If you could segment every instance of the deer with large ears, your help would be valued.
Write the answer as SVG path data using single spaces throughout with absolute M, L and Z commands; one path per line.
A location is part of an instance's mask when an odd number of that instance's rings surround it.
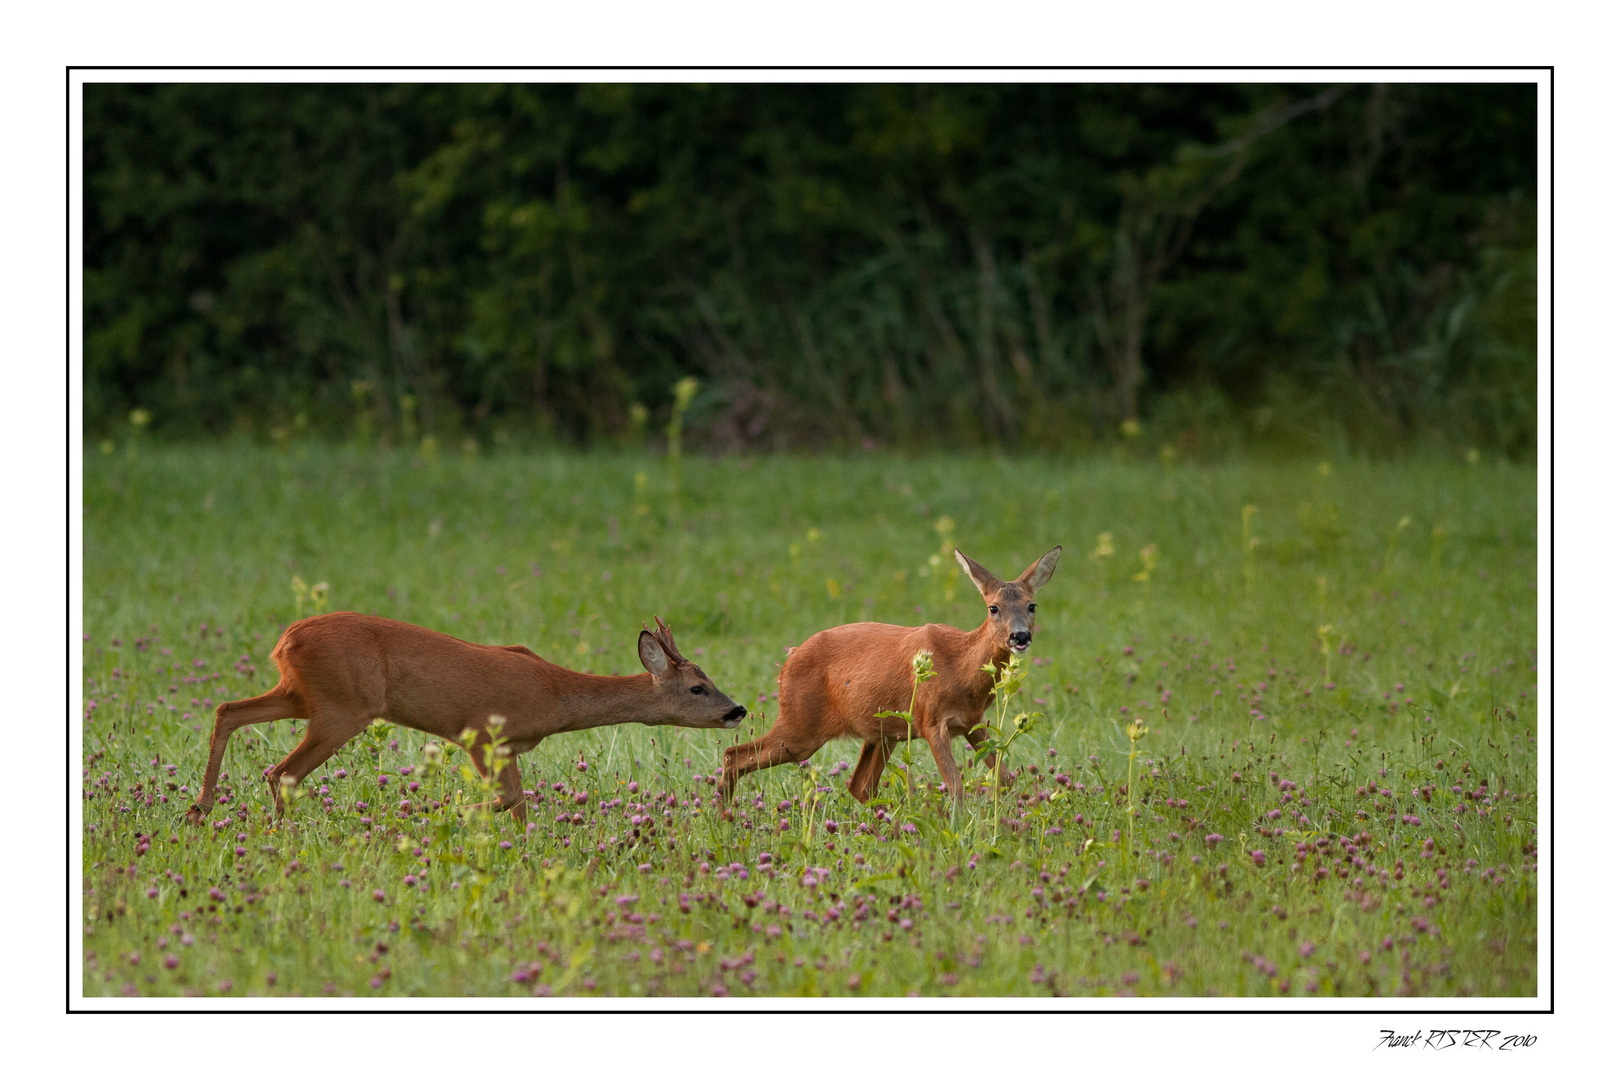
M 349 612 L 335 612 L 297 621 L 287 628 L 270 654 L 281 674 L 278 685 L 262 696 L 219 704 L 201 791 L 186 820 L 199 825 L 208 814 L 229 737 L 240 726 L 295 717 L 309 720 L 301 742 L 267 775 L 278 818 L 283 812 L 282 785 L 299 783 L 377 717 L 460 744 L 464 732 L 473 732 L 468 752 L 481 775 L 491 773 L 489 745 L 498 737 L 495 751 L 499 799 L 493 807 L 513 812 L 521 827 L 527 820 L 517 757 L 553 734 L 624 723 L 734 729 L 748 711 L 720 691 L 702 670 L 681 656 L 665 623 L 640 633 L 637 653 L 648 673 L 622 677 L 578 673 L 550 663 L 524 647 L 478 645 L 403 622 Z
M 1051 578 L 1063 549 L 1056 546 L 1012 581 L 1003 581 L 957 550 L 955 558 L 979 590 L 987 606 L 987 619 L 971 633 L 943 624 L 906 627 L 875 623 L 848 624 L 817 632 L 790 653 L 779 675 L 780 714 L 770 731 L 754 741 L 726 748 L 722 792 L 729 798 L 739 777 L 753 771 L 806 760 L 830 739 L 860 739 L 864 746 L 848 785 L 852 796 L 864 803 L 873 794 L 896 742 L 919 736 L 927 741 L 944 781 L 957 801 L 963 797 L 963 782 L 951 749 L 952 739 L 961 735 L 976 749 L 988 737 L 980 724 L 991 699 L 992 674 L 983 668 L 987 663 L 999 671 L 1014 653 L 1026 652 L 1032 641 L 1035 592 Z M 877 714 L 907 710 L 913 694 L 913 658 L 922 650 L 931 652 L 935 677 L 916 686 L 912 724 Z M 998 778 L 1006 779 L 993 755 L 988 761 Z

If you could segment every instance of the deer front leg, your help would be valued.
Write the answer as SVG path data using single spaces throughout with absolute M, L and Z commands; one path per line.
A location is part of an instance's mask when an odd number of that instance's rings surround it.
M 501 799 L 499 809 L 508 810 L 514 815 L 520 833 L 526 830 L 526 801 L 524 797 L 518 763 L 515 755 L 505 766 L 499 775 L 499 780 L 501 787 Z
M 952 754 L 948 726 L 943 720 L 938 722 L 919 724 L 934 757 L 941 776 L 954 799 L 959 805 L 963 800 L 964 794 L 962 777 Z
M 508 747 L 501 747 L 499 752 L 495 755 L 498 768 L 496 779 L 499 786 L 499 798 L 492 802 L 484 802 L 465 807 L 468 811 L 490 809 L 497 812 L 510 810 L 517 821 L 520 831 L 526 828 L 526 802 L 523 795 L 520 773 L 516 757 Z M 481 733 L 468 753 L 480 776 L 488 777 L 491 771 L 487 752 L 489 741 L 487 734 Z
M 986 765 L 1003 788 L 1010 785 L 1011 779 L 1006 770 L 999 754 L 993 751 L 984 758 Z M 970 746 L 976 751 L 988 740 L 988 732 L 981 726 L 976 726 L 969 731 L 965 737 Z
M 488 810 L 494 812 L 511 811 L 521 830 L 526 828 L 526 804 L 521 785 L 521 777 L 516 761 L 512 760 L 507 762 L 497 775 L 497 781 L 499 785 L 499 798 L 493 801 L 472 804 L 463 808 L 467 811 Z

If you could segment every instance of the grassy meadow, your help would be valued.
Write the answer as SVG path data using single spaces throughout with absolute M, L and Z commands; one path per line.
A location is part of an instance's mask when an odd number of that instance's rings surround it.
M 561 453 L 440 454 L 299 447 L 89 447 L 84 474 L 83 990 L 86 995 L 1382 996 L 1531 995 L 1537 991 L 1536 493 L 1534 467 L 1425 461 L 1191 465 L 1172 460 L 846 457 L 687 459 Z M 201 780 L 214 704 L 264 692 L 277 677 L 267 655 L 284 624 L 321 609 L 374 612 L 489 644 L 525 644 L 556 663 L 604 674 L 637 672 L 636 632 L 662 614 L 683 650 L 753 714 L 734 732 L 624 726 L 552 738 L 521 759 L 532 827 L 456 808 L 486 797 L 460 750 L 435 758 L 422 734 L 376 723 L 310 777 L 278 825 L 261 774 L 296 743 L 300 721 L 244 728 L 231 739 L 221 804 L 201 829 L 180 822 Z M 948 555 L 952 544 L 1009 578 L 1056 543 L 1066 550 L 1041 603 L 1026 679 L 1006 710 L 1040 714 L 1012 746 L 1013 784 L 998 796 L 980 790 L 953 816 L 924 743 L 912 746 L 918 786 L 908 794 L 898 753 L 876 801 L 862 807 L 844 789 L 859 746 L 834 742 L 809 761 L 744 777 L 728 816 L 714 792 L 722 749 L 769 726 L 783 649 L 842 621 L 978 625 L 985 607 Z

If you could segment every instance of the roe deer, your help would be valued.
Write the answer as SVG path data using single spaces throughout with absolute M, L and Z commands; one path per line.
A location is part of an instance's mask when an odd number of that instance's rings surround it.
M 895 743 L 915 736 L 924 737 L 953 796 L 960 802 L 964 785 L 951 751 L 951 739 L 962 735 L 973 748 L 982 745 L 987 733 L 979 724 L 990 701 L 993 676 L 982 667 L 992 663 L 999 672 L 1013 653 L 1029 649 L 1035 592 L 1051 578 L 1062 550 L 1059 545 L 1040 558 L 1014 581 L 1004 582 L 958 551 L 954 556 L 981 593 L 989 609 L 985 622 L 971 633 L 937 623 L 914 628 L 875 623 L 847 624 L 818 632 L 791 651 L 779 674 L 779 715 L 764 737 L 725 749 L 722 791 L 729 798 L 739 777 L 755 770 L 807 759 L 829 740 L 842 737 L 861 739 L 864 746 L 848 785 L 852 795 L 864 804 L 873 794 Z M 913 657 L 921 650 L 931 650 L 935 678 L 917 685 L 912 724 L 876 713 L 906 710 L 913 691 Z M 998 779 L 1006 777 L 993 755 L 988 762 Z
M 658 618 L 656 631 L 641 631 L 637 651 L 648 674 L 620 677 L 583 674 L 550 663 L 523 646 L 499 647 L 475 644 L 403 622 L 350 612 L 334 612 L 296 621 L 285 630 L 270 655 L 280 670 L 280 682 L 266 695 L 219 704 L 201 791 L 185 817 L 199 825 L 208 813 L 228 739 L 238 727 L 294 717 L 309 720 L 302 741 L 267 774 L 278 817 L 284 812 L 281 783 L 297 784 L 378 717 L 459 744 L 463 731 L 476 732 L 468 752 L 481 775 L 489 776 L 490 717 L 505 717 L 499 733 L 510 756 L 498 764 L 499 810 L 513 810 L 521 828 L 527 822 L 517 758 L 553 734 L 629 722 L 702 728 L 735 728 L 748 711 L 718 690 L 704 672 L 679 654 L 668 627 Z

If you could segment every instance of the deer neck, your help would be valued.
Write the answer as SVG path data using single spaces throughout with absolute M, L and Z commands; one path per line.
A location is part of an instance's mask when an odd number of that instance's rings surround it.
M 559 731 L 574 731 L 626 723 L 661 724 L 671 722 L 661 704 L 651 674 L 624 676 L 598 676 L 564 670 L 552 685 L 556 705 L 562 721 Z
M 990 694 L 995 678 L 1010 660 L 1011 652 L 1003 636 L 998 632 L 993 620 L 987 617 L 984 623 L 968 635 L 968 647 L 965 653 L 972 666 L 974 689 L 983 691 L 986 696 Z M 993 665 L 996 674 L 982 670 L 986 664 Z

